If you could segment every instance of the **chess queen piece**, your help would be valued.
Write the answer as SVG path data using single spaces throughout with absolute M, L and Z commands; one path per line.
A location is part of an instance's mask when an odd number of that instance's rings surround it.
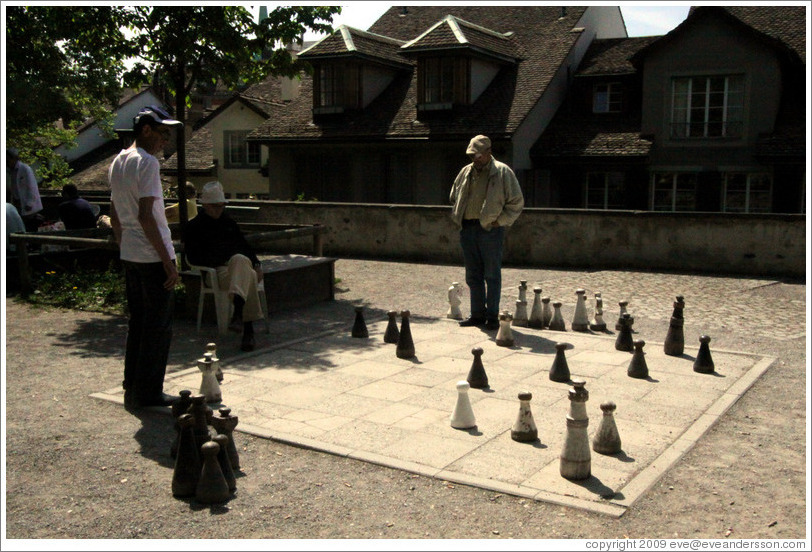
M 618 303 L 619 307 L 619 316 L 615 326 L 615 330 L 621 330 L 621 320 L 624 314 L 628 313 L 627 309 L 628 301 L 621 301 Z M 633 325 L 634 319 L 629 313 L 629 329 Z
M 476 420 L 472 409 L 468 392 L 470 386 L 467 381 L 458 381 L 456 387 L 458 392 L 456 404 L 453 412 L 450 418 L 450 426 L 456 429 L 468 429 L 476 427 Z
M 181 415 L 187 412 L 191 404 L 191 390 L 183 390 L 179 392 L 180 399 L 171 405 L 171 412 L 174 420 L 175 437 L 170 447 L 170 458 L 176 458 L 179 445 L 180 427 L 178 419 Z
M 633 340 L 634 352 L 632 358 L 627 369 L 627 376 L 638 379 L 645 379 L 649 377 L 649 374 L 643 350 L 645 344 L 645 340 Z
M 542 329 L 543 327 L 541 296 L 542 288 L 537 286 L 533 288 L 534 297 L 528 322 L 528 326 L 535 329 Z
M 621 440 L 617 428 L 614 413 L 616 406 L 613 401 L 601 403 L 600 408 L 603 413 L 601 421 L 592 441 L 592 450 L 598 453 L 606 455 L 611 455 L 621 452 Z
M 396 357 L 403 359 L 409 359 L 415 357 L 415 349 L 410 327 L 410 310 L 404 310 L 400 312 L 401 318 L 401 326 L 396 351 Z
M 460 307 L 462 290 L 459 282 L 452 282 L 451 286 L 448 289 L 448 294 L 449 308 L 446 317 L 452 319 L 459 320 L 463 319 Z
M 355 338 L 365 338 L 369 337 L 368 329 L 365 323 L 363 312 L 363 307 L 357 306 L 355 309 L 355 319 L 353 327 L 351 332 L 351 336 Z
M 222 396 L 220 387 L 215 375 L 215 365 L 212 359 L 212 354 L 207 352 L 202 359 L 198 359 L 198 367 L 201 372 L 202 379 L 199 393 L 204 395 L 207 403 L 218 403 L 222 401 Z
M 511 430 L 511 438 L 516 441 L 521 442 L 535 442 L 538 438 L 538 432 L 537 427 L 534 421 L 530 406 L 530 402 L 533 394 L 527 391 L 522 391 L 517 395 L 520 402 L 519 411 L 515 422 Z
M 550 304 L 551 299 L 547 296 L 541 298 L 542 306 L 542 327 L 549 329 L 553 317 L 553 313 Z
M 549 330 L 558 331 L 566 331 L 565 324 L 563 317 L 561 313 L 561 309 L 562 303 L 558 301 L 552 303 L 553 307 L 553 313 L 551 319 L 549 323 Z
M 594 320 L 590 324 L 590 329 L 594 331 L 606 331 L 607 327 L 605 322 L 603 319 L 603 304 L 601 294 L 600 292 L 595 292 L 595 309 Z
M 577 297 L 574 315 L 572 320 L 571 327 L 573 331 L 578 331 L 583 332 L 589 330 L 589 321 L 586 307 L 585 290 L 580 288 L 575 291 Z
M 194 417 L 190 414 L 182 414 L 177 418 L 180 429 L 177 454 L 175 458 L 171 487 L 173 496 L 181 498 L 194 496 L 202 467 L 194 434 Z
M 633 352 L 634 348 L 632 335 L 631 334 L 630 315 L 627 313 L 622 313 L 620 321 L 620 325 L 621 327 L 615 342 L 615 349 L 621 351 Z
M 516 306 L 515 313 L 512 322 L 512 326 L 523 327 L 528 327 L 529 323 L 527 311 L 527 302 L 522 300 L 516 300 Z
M 714 372 L 715 368 L 709 347 L 710 337 L 706 335 L 703 335 L 699 337 L 700 345 L 693 367 L 694 372 L 709 374 Z
M 217 358 L 216 349 L 217 348 L 216 343 L 211 342 L 206 345 L 205 349 L 205 353 L 211 353 L 212 357 L 212 361 L 215 365 L 215 376 L 219 384 L 223 382 L 224 376 L 220 365 L 219 358 Z
M 226 450 L 229 456 L 230 464 L 233 470 L 239 470 L 240 466 L 239 455 L 235 444 L 234 435 L 234 431 L 239 421 L 237 416 L 231 414 L 231 409 L 224 407 L 219 409 L 218 416 L 212 416 L 211 421 L 212 426 L 218 434 L 222 434 L 228 436 L 227 448 Z
M 234 493 L 237 487 L 236 483 L 236 479 L 227 450 L 228 442 L 228 437 L 223 434 L 217 434 L 211 439 L 220 446 L 217 456 L 217 460 L 226 481 L 230 493 Z
M 482 360 L 483 349 L 479 347 L 474 347 L 471 352 L 473 354 L 474 358 L 473 362 L 467 377 L 467 381 L 471 388 L 480 389 L 485 389 L 489 386 L 487 374 L 486 374 Z
M 568 348 L 568 343 L 555 343 L 556 352 L 555 357 L 549 372 L 549 380 L 557 382 L 566 382 L 570 381 L 570 373 L 564 351 Z
M 683 328 L 684 324 L 683 312 L 685 304 L 683 296 L 677 296 L 676 300 L 673 304 L 673 310 L 669 326 L 663 346 L 665 354 L 671 356 L 679 356 L 683 354 L 684 350 L 684 332 Z
M 199 479 L 196 488 L 195 497 L 198 502 L 205 504 L 217 504 L 225 502 L 229 500 L 230 494 L 227 482 L 218 462 L 217 457 L 220 449 L 220 445 L 214 441 L 205 442 L 201 447 L 201 452 L 203 456 L 203 465 Z
M 515 342 L 511 329 L 512 316 L 509 312 L 505 311 L 499 314 L 499 329 L 496 338 L 496 345 L 504 347 L 513 347 Z
M 388 318 L 388 322 L 386 330 L 384 336 L 384 343 L 397 344 L 399 337 L 399 332 L 396 319 L 397 315 L 397 311 L 391 310 L 387 312 Z
M 567 426 L 563 450 L 560 456 L 560 473 L 562 477 L 572 480 L 580 480 L 587 479 L 591 474 L 591 457 L 589 441 L 587 432 L 588 420 L 585 404 L 589 397 L 588 393 L 585 387 L 585 381 L 577 380 L 572 382 L 572 387 L 567 394 L 570 401 L 570 409 L 566 420 Z

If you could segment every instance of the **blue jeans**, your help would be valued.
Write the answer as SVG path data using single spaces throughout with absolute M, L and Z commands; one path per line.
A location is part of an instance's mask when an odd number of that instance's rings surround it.
M 129 321 L 126 342 L 124 378 L 123 387 L 131 391 L 134 399 L 148 401 L 162 396 L 164 379 L 172 334 L 172 322 L 174 299 L 174 291 L 164 289 L 163 284 L 167 277 L 161 262 L 153 263 L 138 263 L 127 261 L 122 261 L 125 271 L 126 291 L 129 314 Z
M 477 220 L 472 223 L 464 221 L 460 234 L 460 242 L 463 253 L 466 275 L 466 282 L 470 290 L 470 317 L 475 318 L 498 319 L 501 290 L 501 268 L 504 233 L 504 227 L 492 228 L 488 230 L 483 229 Z

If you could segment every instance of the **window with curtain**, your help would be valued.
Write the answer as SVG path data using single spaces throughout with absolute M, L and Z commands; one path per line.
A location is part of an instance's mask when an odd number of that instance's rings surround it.
M 671 138 L 704 138 L 741 137 L 743 130 L 744 75 L 728 75 L 723 76 L 681 77 L 672 79 L 672 95 Z
M 753 213 L 766 213 L 771 211 L 771 197 L 772 179 L 768 173 L 744 173 L 732 172 L 724 174 L 723 211 L 728 212 Z
M 246 141 L 249 130 L 233 130 L 231 131 L 224 131 L 224 150 L 225 168 L 255 168 L 260 166 L 261 157 L 260 152 L 260 144 Z
M 652 179 L 651 209 L 655 211 L 696 211 L 697 173 L 666 173 L 654 173 Z

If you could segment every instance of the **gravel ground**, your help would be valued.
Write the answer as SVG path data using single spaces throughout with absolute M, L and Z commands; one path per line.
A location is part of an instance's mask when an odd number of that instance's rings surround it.
M 607 322 L 614 322 L 616 300 L 627 298 L 638 327 L 664 340 L 674 294 L 686 296 L 686 342 L 703 333 L 713 336 L 711 348 L 754 352 L 780 359 L 725 416 L 621 518 L 617 519 L 418 476 L 396 470 L 238 434 L 242 467 L 236 494 L 227 504 L 213 507 L 171 497 L 172 464 L 168 452 L 173 433 L 169 417 L 154 412 L 128 413 L 121 406 L 89 398 L 90 394 L 120 385 L 126 320 L 119 316 L 53 309 L 35 309 L 12 297 L 6 298 L 5 337 L 5 539 L 449 539 L 712 538 L 808 539 L 807 424 L 807 295 L 805 282 L 640 272 L 549 270 L 508 267 L 503 270 L 503 308 L 515 301 L 519 279 L 542 283 L 545 292 L 564 301 L 564 320 L 571 320 L 575 288 L 602 291 Z M 369 317 L 385 317 L 386 310 L 408 308 L 414 316 L 444 316 L 448 306 L 445 291 L 452 281 L 464 282 L 463 269 L 453 266 L 342 259 L 336 263 L 337 301 L 272 316 L 270 335 L 258 334 L 260 347 L 331 327 L 350 329 L 355 305 L 367 305 Z M 196 334 L 193 321 L 178 319 L 175 328 L 169 371 L 184 369 L 192 365 L 212 335 Z M 238 353 L 236 341 L 217 345 L 224 361 Z M 27 546 L 44 549 L 76 546 L 57 541 L 38 541 Z M 390 548 L 397 543 L 360 541 L 354 547 Z M 343 545 L 317 540 L 305 548 L 333 548 Z M 454 545 L 437 546 L 510 547 L 505 543 Z M 25 543 L 3 540 L 3 550 L 15 549 Z M 116 546 L 141 548 L 129 541 Z M 297 543 L 278 543 L 287 549 Z M 197 541 L 194 548 L 211 546 Z

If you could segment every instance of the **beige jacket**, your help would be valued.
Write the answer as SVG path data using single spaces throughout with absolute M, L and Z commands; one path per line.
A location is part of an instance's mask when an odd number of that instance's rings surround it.
M 495 220 L 500 226 L 509 226 L 513 224 L 520 214 L 524 205 L 523 195 L 517 179 L 512 170 L 507 165 L 492 158 L 490 166 L 486 197 L 479 218 L 481 226 L 485 229 L 489 229 Z M 462 168 L 455 180 L 450 193 L 450 202 L 453 206 L 452 211 L 452 218 L 457 225 L 461 227 L 463 217 L 470 193 L 471 174 L 473 169 L 473 163 Z

